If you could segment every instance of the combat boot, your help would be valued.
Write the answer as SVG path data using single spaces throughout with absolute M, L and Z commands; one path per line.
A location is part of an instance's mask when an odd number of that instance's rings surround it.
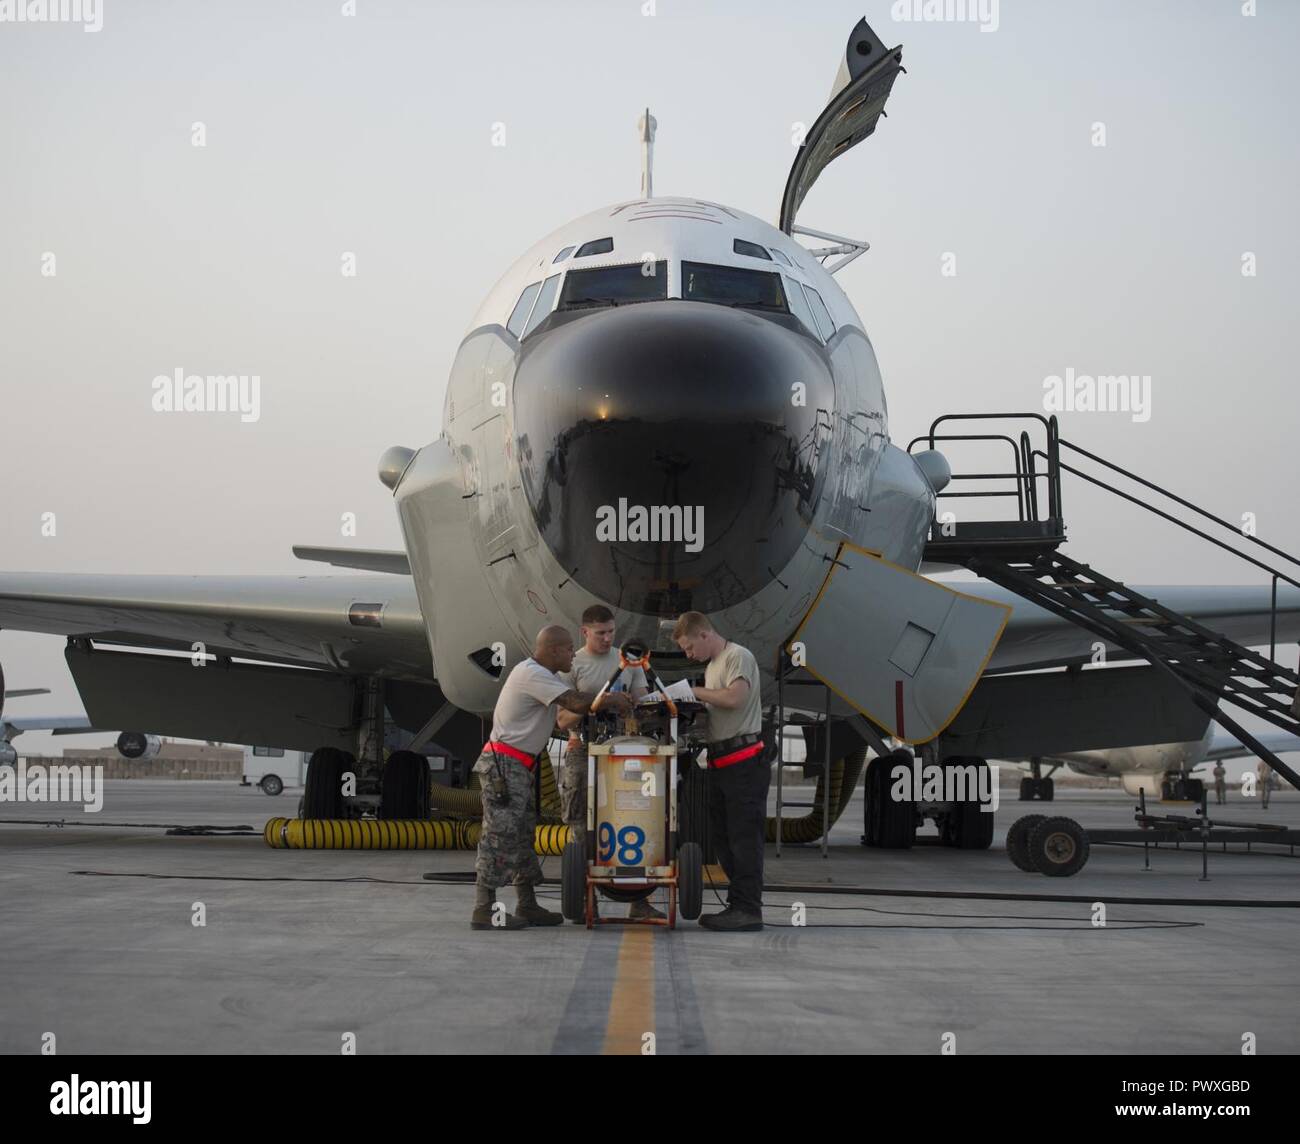
M 635 900 L 629 908 L 628 919 L 633 920 L 665 919 L 666 915 L 651 904 L 649 898 Z
M 763 929 L 763 920 L 761 914 L 748 912 L 734 907 L 729 907 L 722 912 L 701 916 L 698 924 L 704 928 L 720 932 L 755 932 Z
M 493 917 L 496 889 L 478 884 L 476 888 L 476 904 L 472 915 L 471 926 L 472 930 L 516 930 L 529 927 L 529 922 L 525 919 L 506 913 L 499 924 L 493 924 Z
M 517 904 L 516 916 L 529 925 L 536 926 L 562 925 L 564 919 L 561 913 L 548 911 L 537 902 L 533 884 L 516 884 Z

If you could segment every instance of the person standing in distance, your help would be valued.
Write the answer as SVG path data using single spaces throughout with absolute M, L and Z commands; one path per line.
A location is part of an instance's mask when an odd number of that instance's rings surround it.
M 729 882 L 727 909 L 701 918 L 700 925 L 718 931 L 755 931 L 763 929 L 762 894 L 767 796 L 771 778 L 761 734 L 761 692 L 758 666 L 752 652 L 717 633 L 705 615 L 693 611 L 682 614 L 674 629 L 672 638 L 691 660 L 707 662 L 704 687 L 694 689 L 696 698 L 708 706 L 708 765 L 710 828 L 716 853 Z
M 521 929 L 533 925 L 558 925 L 564 920 L 561 914 L 545 910 L 536 900 L 535 888 L 543 878 L 533 843 L 537 813 L 535 793 L 536 767 L 554 726 L 558 709 L 580 713 L 588 711 L 596 694 L 576 691 L 556 673 L 571 669 L 574 653 L 572 638 L 562 626 L 546 626 L 537 635 L 532 657 L 515 666 L 504 683 L 494 709 L 492 732 L 472 770 L 479 774 L 483 795 L 483 821 L 476 862 L 476 900 L 471 922 L 472 930 Z M 515 916 L 495 909 L 496 889 L 512 879 L 519 902 Z M 617 693 L 606 700 L 616 710 L 630 708 L 629 697 Z
M 620 663 L 620 650 L 614 646 L 615 622 L 613 612 L 603 604 L 593 604 L 584 611 L 581 618 L 583 645 L 574 656 L 571 670 L 562 676 L 578 692 L 597 692 L 614 674 Z M 582 715 L 562 710 L 557 717 L 558 727 L 569 732 L 560 783 L 563 820 L 570 829 L 570 838 L 586 847 L 587 787 L 588 769 L 587 746 L 581 735 Z M 635 701 L 648 693 L 648 682 L 641 668 L 626 668 L 611 689 L 626 692 Z M 643 899 L 632 903 L 628 916 L 632 919 L 663 918 L 663 914 Z
M 1265 761 L 1261 759 L 1258 764 L 1257 769 L 1258 780 L 1257 785 L 1262 801 L 1262 809 L 1268 809 L 1271 793 L 1272 776 L 1273 772 L 1271 766 Z

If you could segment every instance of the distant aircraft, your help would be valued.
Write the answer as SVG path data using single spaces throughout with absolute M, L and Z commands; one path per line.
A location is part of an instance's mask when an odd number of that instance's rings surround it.
M 107 729 L 93 725 L 85 715 L 6 716 L 0 703 L 0 765 L 15 765 L 19 755 L 12 741 L 26 731 L 49 731 L 56 735 L 84 734 L 97 732 L 108 733 Z M 150 759 L 158 755 L 162 741 L 155 735 L 137 732 L 120 732 L 115 747 L 123 758 L 134 760 Z M 3 699 L 7 699 L 51 693 L 45 688 L 3 691 Z
M 1021 798 L 1051 800 L 1053 796 L 1052 773 L 1063 766 L 1083 775 L 1118 779 L 1128 794 L 1144 793 L 1174 799 L 1190 798 L 1198 801 L 1203 777 L 1187 781 L 1195 767 L 1221 760 L 1254 757 L 1254 751 L 1209 721 L 1202 737 L 1196 740 L 1073 752 L 1059 752 L 1036 760 L 1038 768 L 1049 767 L 1047 776 L 1036 775 L 1021 781 Z M 1255 731 L 1256 738 L 1275 755 L 1300 751 L 1300 736 L 1276 730 Z M 1034 765 L 1028 760 L 1012 760 L 1018 765 Z

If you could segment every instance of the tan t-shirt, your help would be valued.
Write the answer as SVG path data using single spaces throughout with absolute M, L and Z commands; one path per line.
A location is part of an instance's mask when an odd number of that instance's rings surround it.
M 556 717 L 556 699 L 570 689 L 570 684 L 529 657 L 517 665 L 510 673 L 501 691 L 493 713 L 492 740 L 503 742 L 530 755 L 538 755 L 546 745 Z
M 710 705 L 708 709 L 710 741 L 726 740 L 738 735 L 761 733 L 761 691 L 759 671 L 755 657 L 748 649 L 729 641 L 720 654 L 708 662 L 705 671 L 705 688 L 724 690 L 737 679 L 742 678 L 748 682 L 748 689 L 744 703 L 740 707 L 729 709 Z
M 560 675 L 573 689 L 588 693 L 596 693 L 610 679 L 620 662 L 620 650 L 613 647 L 603 657 L 592 654 L 584 646 L 575 653 L 571 670 Z M 634 694 L 649 691 L 644 671 L 640 668 L 624 669 L 619 681 L 624 689 Z

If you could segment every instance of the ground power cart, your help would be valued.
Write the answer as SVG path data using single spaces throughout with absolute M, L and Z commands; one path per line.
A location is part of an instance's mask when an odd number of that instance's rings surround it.
M 626 717 L 601 714 L 602 699 L 627 667 L 642 667 L 652 688 L 663 696 L 663 687 L 650 665 L 648 651 L 631 644 L 620 653 L 620 667 L 600 690 L 584 723 L 588 773 L 586 846 L 570 841 L 562 856 L 562 913 L 571 921 L 585 920 L 588 929 L 599 923 L 676 925 L 677 915 L 692 921 L 700 916 L 703 894 L 702 848 L 695 842 L 678 845 L 678 705 L 669 697 L 636 705 Z M 668 891 L 666 918 L 631 921 L 595 917 L 596 894 L 625 903 L 648 897 L 661 887 Z

